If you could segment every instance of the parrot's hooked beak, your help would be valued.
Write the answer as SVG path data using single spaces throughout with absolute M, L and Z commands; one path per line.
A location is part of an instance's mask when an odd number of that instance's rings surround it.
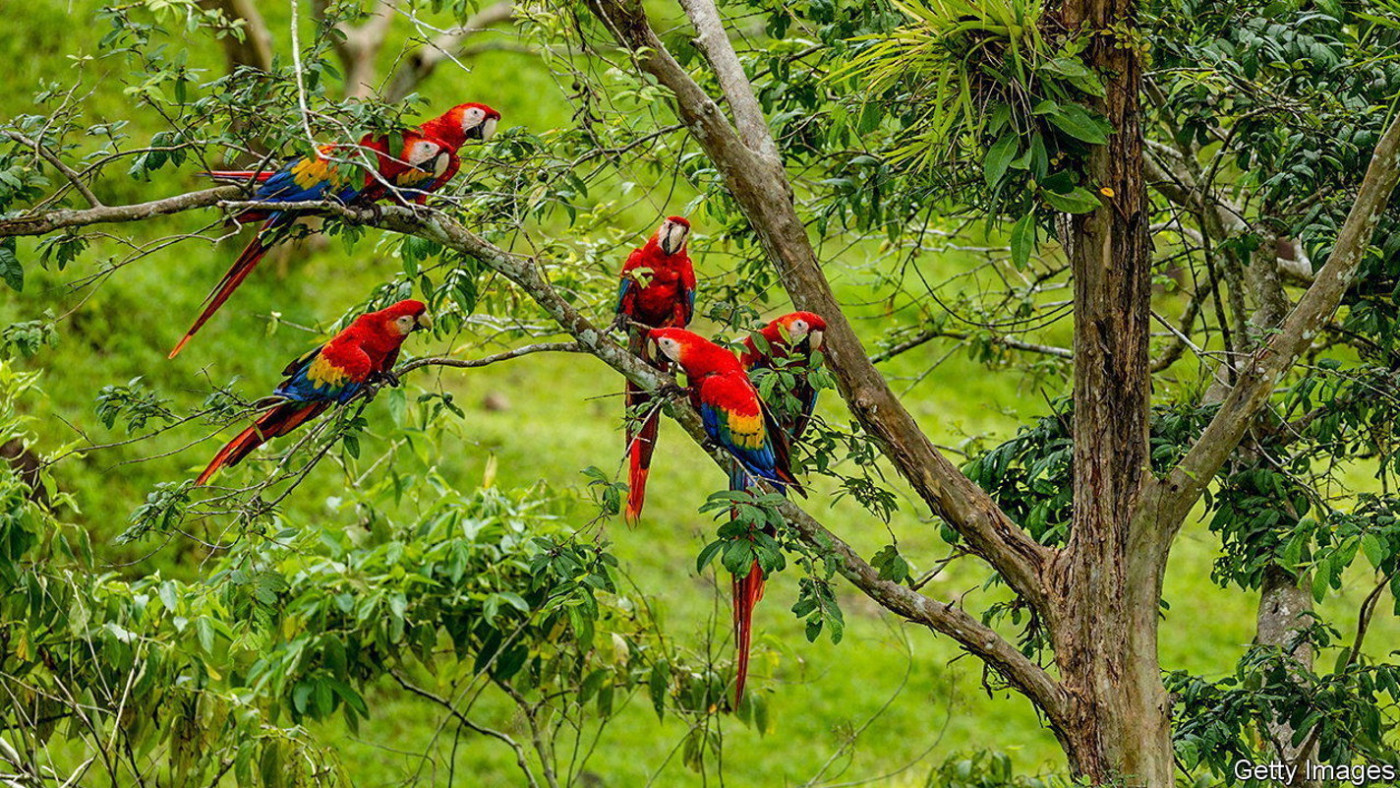
M 809 332 L 808 339 L 810 349 L 814 352 L 821 349 L 823 341 L 823 331 L 819 329 L 814 329 Z
M 424 312 L 416 318 L 416 326 L 415 330 L 424 329 L 431 329 L 432 325 L 432 318 L 428 313 Z
M 648 362 L 653 362 L 658 358 L 659 352 L 659 347 L 654 339 L 648 336 L 643 344 L 643 359 Z
M 466 138 L 471 139 L 483 142 L 487 141 L 495 134 L 498 124 L 499 118 L 495 117 L 487 117 L 481 122 L 466 131 Z
M 684 246 L 688 232 L 687 228 L 675 223 L 668 222 L 659 238 L 659 245 L 667 255 L 674 255 Z

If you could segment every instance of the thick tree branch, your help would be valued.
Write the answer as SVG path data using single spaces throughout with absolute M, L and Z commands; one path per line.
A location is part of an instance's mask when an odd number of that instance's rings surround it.
M 213 205 L 245 195 L 243 186 L 224 186 L 184 194 L 148 202 L 129 205 L 96 207 L 82 210 L 70 209 L 47 211 L 7 218 L 0 218 L 0 237 L 44 235 L 59 229 L 107 223 L 119 223 L 145 220 L 158 216 L 174 214 Z
M 333 46 L 345 70 L 345 86 L 347 98 L 365 98 L 375 93 L 376 69 L 375 61 L 384 43 L 388 30 L 396 11 L 398 0 L 378 0 L 364 23 L 357 27 L 341 23 L 335 26 L 343 35 L 343 39 L 332 39 Z M 314 0 L 313 9 L 318 20 L 325 20 L 328 0 Z
M 780 511 L 810 546 L 833 552 L 839 559 L 839 572 L 858 588 L 893 612 L 950 637 L 985 661 L 1025 694 L 1054 721 L 1062 719 L 1068 702 L 1055 680 L 1000 635 L 951 603 L 935 601 L 908 587 L 880 579 L 879 574 L 848 545 L 796 505 L 786 502 Z M 628 379 L 654 391 L 672 381 L 642 361 L 585 318 L 547 282 L 534 260 L 505 252 L 467 230 L 455 221 L 439 214 L 426 221 L 410 209 L 386 207 L 380 220 L 368 222 L 383 228 L 424 237 L 471 256 L 521 287 L 550 317 L 577 341 L 550 349 L 573 349 L 591 353 Z M 718 465 L 727 469 L 730 459 L 709 442 L 698 414 L 687 403 L 670 401 L 664 409 L 698 443 L 706 448 Z
M 681 0 L 681 4 L 697 32 L 696 44 L 714 70 L 721 89 L 734 116 L 734 124 L 740 139 L 750 151 L 775 164 L 780 163 L 780 156 L 761 108 L 713 0 Z
M 1198 497 L 1243 438 L 1255 415 L 1264 407 L 1276 386 L 1330 319 L 1339 304 L 1366 253 L 1378 221 L 1400 177 L 1400 117 L 1396 118 L 1382 136 L 1328 261 L 1270 341 L 1250 356 L 1236 383 L 1205 430 L 1181 462 L 1164 479 L 1156 480 L 1145 490 L 1134 519 L 1141 548 L 1153 551 L 1159 570 L 1164 566 L 1172 541 Z
M 972 552 L 990 563 L 1017 593 L 1037 609 L 1044 610 L 1047 601 L 1043 572 L 1052 551 L 1035 542 L 933 446 L 869 359 L 832 292 L 794 206 L 791 187 L 781 164 L 750 149 L 726 121 L 718 106 L 677 63 L 651 27 L 639 5 L 619 0 L 587 0 L 587 5 L 622 46 L 633 54 L 639 68 L 675 94 L 677 113 L 719 171 L 759 237 L 796 307 L 823 315 L 828 324 L 827 339 L 828 360 L 850 411 L 923 500 L 965 538 Z
M 522 288 L 573 341 L 530 345 L 476 360 L 420 359 L 403 365 L 396 374 L 431 365 L 478 367 L 536 352 L 553 351 L 590 353 L 630 380 L 654 392 L 672 381 L 590 322 L 553 288 L 534 259 L 506 252 L 480 238 L 446 215 L 435 212 L 425 219 L 421 211 L 397 206 L 367 209 L 328 203 L 278 203 L 280 210 L 321 212 L 350 222 L 422 237 L 469 255 Z M 847 544 L 790 502 L 783 507 L 784 515 L 807 543 L 838 556 L 841 574 L 863 592 L 897 614 L 949 636 L 983 660 L 1025 694 L 1054 721 L 1062 720 L 1068 702 L 1055 680 L 993 630 L 950 603 L 935 601 L 908 587 L 886 581 Z M 0 221 L 0 235 L 37 235 L 63 228 L 136 220 L 216 205 L 233 211 L 262 207 L 262 203 L 228 201 L 242 194 L 241 187 L 228 186 L 137 205 L 43 212 L 32 216 Z M 728 457 L 708 442 L 698 414 L 686 403 L 669 402 L 664 409 L 723 467 L 728 468 Z M 978 527 L 989 527 L 988 519 L 1001 515 L 989 501 Z M 1008 562 L 1004 547 L 995 553 L 1016 572 L 1032 571 L 1023 565 Z M 1041 548 L 1033 546 L 1031 555 L 1039 561 Z M 1008 521 L 1003 526 L 1026 538 Z M 976 502 L 960 502 L 960 506 L 977 507 Z M 954 470 L 955 476 L 971 487 L 968 481 Z

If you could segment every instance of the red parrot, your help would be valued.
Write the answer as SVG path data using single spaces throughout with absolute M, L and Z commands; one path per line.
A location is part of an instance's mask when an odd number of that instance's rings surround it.
M 390 155 L 388 135 L 365 135 L 356 146 L 321 145 L 316 156 L 290 159 L 274 172 L 244 171 L 215 171 L 207 174 L 218 180 L 244 182 L 250 180 L 261 184 L 251 197 L 254 201 L 287 203 L 332 199 L 346 204 L 381 200 L 393 190 L 420 204 L 455 175 L 461 165 L 456 151 L 469 140 L 486 141 L 494 133 L 500 114 L 482 104 L 462 104 L 425 123 L 419 129 L 402 131 L 403 145 L 398 152 Z M 235 218 L 240 223 L 264 222 L 258 233 L 238 257 L 206 300 L 205 308 L 168 356 L 174 358 L 242 283 L 270 248 L 285 239 L 297 215 L 274 211 L 247 211 Z M 374 152 L 376 170 L 359 177 L 352 165 L 361 161 L 362 152 Z
M 760 398 L 740 360 L 727 350 L 691 332 L 680 329 L 658 329 L 650 332 L 649 338 L 661 354 L 679 364 L 685 372 L 690 389 L 692 402 L 700 412 L 707 435 L 737 460 L 730 482 L 731 489 L 746 489 L 756 478 L 768 481 L 781 492 L 789 488 L 805 496 L 805 492 L 790 470 L 787 442 L 782 430 Z M 763 591 L 763 571 L 755 564 L 745 578 L 734 577 L 735 625 L 738 659 L 736 670 L 735 705 L 741 702 L 747 675 L 752 629 L 752 612 Z
M 803 366 L 809 365 L 812 354 L 820 350 L 827 326 L 824 319 L 812 312 L 798 311 L 774 319 L 755 334 L 762 337 L 765 348 L 760 348 L 753 335 L 746 337 L 741 362 L 746 369 L 773 368 L 773 360 L 789 360 L 790 364 L 799 360 Z M 801 439 L 815 407 L 817 390 L 807 379 L 804 371 L 799 376 L 793 389 L 787 393 L 799 403 L 801 410 L 792 414 L 779 409 L 777 419 L 791 444 Z
M 398 358 L 400 347 L 409 334 L 420 328 L 432 326 L 424 304 L 415 300 L 404 300 L 382 310 L 363 315 L 325 344 L 293 361 L 282 371 L 286 378 L 274 391 L 275 403 L 252 424 L 220 450 L 194 483 L 203 486 L 219 469 L 236 465 L 268 439 L 282 436 L 318 416 L 333 405 L 346 403 L 369 382 L 377 378 L 393 380 L 391 370 Z
M 628 322 L 629 346 L 633 353 L 642 355 L 645 343 L 645 330 L 653 328 L 685 328 L 693 318 L 696 289 L 696 278 L 686 247 L 691 224 L 684 217 L 672 216 L 664 220 L 643 248 L 633 249 L 621 271 L 617 315 Z M 645 487 L 659 429 L 659 413 L 648 413 L 637 430 L 629 420 L 626 432 L 626 444 L 629 460 L 629 488 L 624 519 L 634 527 L 640 517 L 645 497 Z M 629 380 L 626 391 L 626 404 L 629 415 L 644 411 L 652 397 Z
M 811 355 L 820 349 L 826 327 L 825 321 L 815 313 L 800 311 L 781 316 L 770 322 L 756 333 L 763 338 L 762 349 L 752 335 L 745 338 L 741 364 L 747 370 L 772 367 L 775 359 L 801 359 L 804 365 L 810 362 Z M 734 577 L 733 588 L 734 622 L 739 652 L 735 700 L 736 705 L 741 702 L 749 660 L 753 611 L 764 594 L 765 576 L 758 562 L 754 561 L 746 578 Z M 816 403 L 817 389 L 807 380 L 804 370 L 790 394 L 800 405 L 800 410 L 794 412 L 781 410 L 774 416 L 779 428 L 790 442 L 798 441 L 809 422 Z M 733 474 L 731 478 L 731 490 L 742 490 L 748 486 L 742 474 Z

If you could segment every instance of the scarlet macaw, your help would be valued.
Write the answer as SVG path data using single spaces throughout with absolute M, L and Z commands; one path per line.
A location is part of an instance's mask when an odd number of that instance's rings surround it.
M 707 435 L 737 461 L 730 480 L 731 489 L 746 489 L 755 478 L 769 481 L 780 493 L 790 488 L 805 496 L 805 492 L 790 471 L 787 442 L 782 430 L 760 398 L 739 358 L 729 351 L 689 331 L 678 329 L 660 329 L 649 332 L 649 338 L 661 354 L 679 364 L 685 372 L 693 403 L 700 412 Z M 763 591 L 762 569 L 754 566 L 746 578 L 734 577 L 735 625 L 738 655 L 735 696 L 736 705 L 741 701 L 746 680 L 751 639 L 752 611 Z
M 752 335 L 744 339 L 744 351 L 740 357 L 741 364 L 747 370 L 773 367 L 775 359 L 800 360 L 804 366 L 810 363 L 811 355 L 820 349 L 826 327 L 825 321 L 815 313 L 800 311 L 778 317 L 756 333 L 764 340 L 759 344 Z M 734 576 L 733 588 L 734 621 L 738 654 L 735 704 L 741 703 L 749 661 L 753 611 L 763 596 L 765 577 L 759 562 L 755 559 L 746 577 Z M 774 417 L 778 427 L 790 442 L 798 441 L 809 422 L 816 403 L 817 389 L 807 380 L 804 369 L 789 394 L 800 404 L 798 411 L 779 409 Z M 731 474 L 731 490 L 742 490 L 748 487 L 743 474 Z
M 693 316 L 697 284 L 692 263 L 685 248 L 691 224 L 683 217 L 674 216 L 666 218 L 644 247 L 632 250 L 621 271 L 617 311 L 619 319 L 628 322 L 629 348 L 638 355 L 643 354 L 647 328 L 686 328 Z M 629 421 L 626 433 L 626 443 L 629 460 L 629 489 L 625 515 L 626 521 L 633 526 L 639 520 L 645 497 L 645 488 L 659 427 L 659 413 L 648 413 L 638 430 Z M 626 403 L 629 413 L 643 412 L 652 399 L 644 390 L 629 381 L 626 390 Z
M 772 368 L 774 360 L 788 360 L 806 366 L 810 363 L 811 356 L 821 348 L 826 327 L 824 319 L 812 312 L 798 311 L 774 319 L 756 333 L 761 337 L 766 348 L 760 348 L 753 335 L 745 338 L 741 361 L 745 369 Z M 789 441 L 794 443 L 802 437 L 816 404 L 817 389 L 808 381 L 804 371 L 799 376 L 793 389 L 788 392 L 801 406 L 797 413 L 778 409 L 777 419 Z
M 398 358 L 400 347 L 409 334 L 418 329 L 432 326 L 422 301 L 404 300 L 382 310 L 363 315 L 321 347 L 303 355 L 284 368 L 285 379 L 272 394 L 277 401 L 251 425 L 220 450 L 194 483 L 203 486 L 219 469 L 236 465 L 268 439 L 285 435 L 324 412 L 333 405 L 347 402 L 369 382 L 377 378 L 393 379 L 391 371 Z
M 344 203 L 374 201 L 400 189 L 419 204 L 454 176 L 460 168 L 457 150 L 469 140 L 483 141 L 491 138 L 501 115 L 483 104 L 463 104 L 425 123 L 419 129 L 402 132 L 403 146 L 396 154 L 390 155 L 387 135 L 367 135 L 358 142 L 361 149 L 374 153 L 376 170 L 359 177 L 346 167 L 337 165 L 336 158 L 351 162 L 360 160 L 354 146 L 322 145 L 315 157 L 290 158 L 278 171 L 216 171 L 207 174 L 219 180 L 254 181 L 261 184 L 251 198 L 258 202 L 288 203 L 332 199 Z M 169 355 L 173 359 L 241 284 L 270 248 L 285 238 L 285 231 L 297 216 L 277 211 L 247 211 L 235 218 L 239 223 L 265 222 L 208 297 L 204 309 Z

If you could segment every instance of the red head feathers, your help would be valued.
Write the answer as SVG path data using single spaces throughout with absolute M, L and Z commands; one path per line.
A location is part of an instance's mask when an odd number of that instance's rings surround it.
M 438 117 L 425 122 L 421 125 L 422 132 L 427 136 L 445 143 L 455 151 L 468 141 L 486 142 L 495 133 L 497 125 L 501 117 L 500 113 L 485 104 L 475 103 L 466 103 L 454 107 Z
M 650 331 L 648 336 L 650 341 L 661 354 L 680 365 L 684 370 L 692 386 L 701 378 L 711 374 L 742 373 L 743 369 L 737 357 L 730 351 L 688 330 L 676 328 L 663 328 Z
M 808 353 L 820 350 L 827 326 L 823 318 L 811 312 L 798 311 L 778 317 L 757 332 L 765 341 L 768 347 L 764 349 L 758 347 L 752 335 L 744 339 L 745 350 L 742 356 L 743 366 L 750 367 L 765 357 L 785 358 L 792 349 L 801 349 Z
M 403 300 L 384 309 L 366 314 L 356 319 L 336 340 L 351 339 L 373 356 L 376 351 L 386 354 L 397 350 L 410 333 L 419 328 L 431 327 L 431 323 L 425 303 L 415 300 Z

